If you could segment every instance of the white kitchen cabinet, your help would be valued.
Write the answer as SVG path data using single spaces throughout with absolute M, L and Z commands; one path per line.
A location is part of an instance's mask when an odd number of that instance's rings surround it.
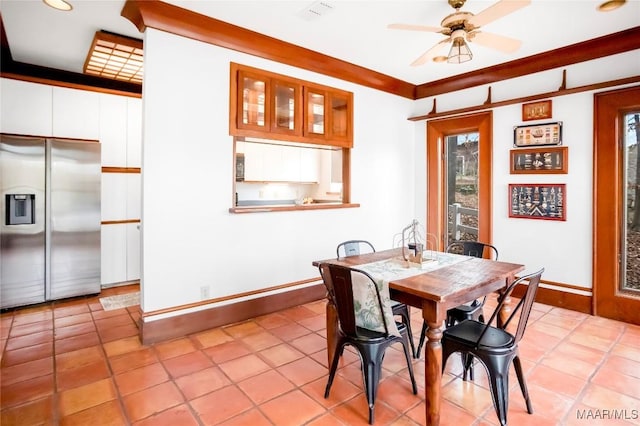
M 53 87 L 53 136 L 57 137 L 100 140 L 100 93 L 57 87 Z
M 320 155 L 320 151 L 316 149 L 300 148 L 300 174 L 299 178 L 301 182 L 319 182 Z
M 126 213 L 124 218 L 129 219 L 141 219 L 141 173 L 125 173 L 126 187 Z
M 142 100 L 139 98 L 127 98 L 127 126 L 126 163 L 127 167 L 141 167 L 142 141 Z
M 100 110 L 100 121 L 99 125 L 100 131 L 99 139 L 102 145 L 102 165 L 110 167 L 124 167 L 127 162 L 127 138 L 128 134 L 127 121 L 127 99 L 121 96 L 101 94 L 99 98 Z
M 2 78 L 0 82 L 0 132 L 7 133 L 41 136 L 54 136 L 52 128 L 52 86 L 32 83 Z
M 118 283 L 127 281 L 127 229 L 126 224 L 112 224 L 110 225 L 102 225 L 101 230 L 101 284 L 106 285 Z
M 102 221 L 112 221 L 123 220 L 133 218 L 139 218 L 139 216 L 133 217 L 128 217 L 127 206 L 127 198 L 123 194 L 127 194 L 128 174 L 122 173 L 103 173 L 101 185 L 102 187 L 102 196 L 101 201 Z
M 140 279 L 141 262 L 140 223 L 129 223 L 125 225 L 126 229 L 126 281 L 132 281 Z

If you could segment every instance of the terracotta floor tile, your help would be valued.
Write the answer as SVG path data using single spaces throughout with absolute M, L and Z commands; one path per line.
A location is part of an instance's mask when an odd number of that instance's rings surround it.
M 393 408 L 402 413 L 407 411 L 414 406 L 420 403 L 424 394 L 413 394 L 412 386 L 410 381 L 404 379 L 396 375 L 388 378 L 380 382 L 378 386 L 378 397 Z
M 241 381 L 247 378 L 268 370 L 269 366 L 256 355 L 251 354 L 249 355 L 226 362 L 219 365 L 221 369 L 232 381 L 237 382 Z
M 182 395 L 173 382 L 166 382 L 123 397 L 123 401 L 128 418 L 133 422 L 143 419 L 166 410 L 169 408 L 177 406 L 184 402 Z
M 299 321 L 299 324 L 308 329 L 315 332 L 318 332 L 326 329 L 326 320 L 324 316 L 316 315 L 316 316 L 308 318 L 303 319 Z
M 112 400 L 62 418 L 60 421 L 60 426 L 84 426 L 89 425 L 112 426 L 122 426 L 129 425 L 119 403 L 114 400 Z
M 46 320 L 32 323 L 28 323 L 23 325 L 14 325 L 11 329 L 9 336 L 9 338 L 13 338 L 21 336 L 31 335 L 31 334 L 43 332 L 48 331 L 53 329 L 53 320 Z
M 199 426 L 198 422 L 194 417 L 188 405 L 183 404 L 155 414 L 135 423 L 136 426 Z
M 275 424 L 285 426 L 295 426 L 300 425 L 324 413 L 325 409 L 306 394 L 298 390 L 287 393 L 260 405 L 261 411 Z
M 53 354 L 53 343 L 51 342 L 35 345 L 8 351 L 2 355 L 2 367 L 6 367 L 52 356 Z
M 252 320 L 249 320 L 244 322 L 231 325 L 223 327 L 224 331 L 228 334 L 234 338 L 241 338 L 246 336 L 265 331 L 262 327 Z
M 342 421 L 345 425 L 368 425 L 368 407 L 366 398 L 363 394 L 353 399 L 332 409 L 331 413 Z M 374 408 L 374 424 L 387 425 L 397 418 L 401 414 L 377 398 Z
M 591 380 L 591 383 L 599 385 L 625 395 L 635 398 L 640 402 L 640 378 L 627 375 L 619 372 L 608 366 L 603 366 L 595 375 Z M 636 374 L 640 374 L 637 371 Z
M 287 344 L 282 344 L 264 350 L 260 352 L 260 356 L 266 360 L 271 366 L 277 367 L 290 362 L 304 357 L 304 354 L 296 349 Z
M 90 311 L 85 301 L 79 300 L 74 300 L 64 301 L 59 302 L 54 302 L 54 318 L 58 318 L 86 313 Z
M 127 395 L 151 387 L 169 380 L 169 377 L 165 369 L 161 363 L 156 363 L 125 372 L 115 376 L 115 382 L 119 391 L 123 395 Z
M 588 380 L 593 373 L 593 364 L 574 358 L 570 357 L 565 354 L 555 352 L 543 358 L 542 364 L 557 370 L 574 376 L 583 380 Z
M 349 381 L 345 380 L 336 379 L 333 383 L 328 397 L 324 399 L 324 395 L 328 377 L 322 377 L 322 378 L 307 384 L 300 388 L 321 405 L 327 408 L 331 408 L 343 403 L 353 398 L 364 391 L 362 387 L 358 387 Z
M 139 335 L 139 329 L 133 324 L 126 324 L 98 330 L 100 337 L 103 342 L 107 342 L 121 339 L 125 338 Z
M 586 385 L 587 381 L 585 380 L 544 365 L 538 365 L 533 370 L 526 378 L 527 384 L 535 384 L 552 391 L 575 399 Z
M 54 321 L 55 328 L 60 328 L 87 322 L 92 322 L 93 318 L 90 313 L 82 313 L 80 314 L 63 317 L 56 318 Z
M 54 339 L 53 334 L 53 329 L 49 330 L 12 338 L 10 336 L 7 342 L 4 350 L 12 350 L 31 346 L 46 343 L 53 342 Z
M 109 358 L 108 361 L 114 374 L 117 374 L 134 369 L 147 365 L 159 362 L 159 360 L 153 348 L 148 347 L 143 349 L 138 350 Z
M 91 314 L 95 321 L 126 315 L 127 315 L 127 311 L 124 309 L 115 309 L 107 311 L 101 310 L 92 311 Z
M 611 353 L 623 357 L 640 362 L 640 352 L 637 345 L 629 345 L 618 343 L 611 349 Z
M 220 424 L 222 426 L 249 426 L 247 425 L 256 426 L 272 426 L 272 423 L 257 409 L 253 409 L 236 416 Z
M 103 346 L 106 353 L 108 357 L 111 357 L 135 351 L 143 348 L 138 337 L 129 337 L 106 343 Z
M 97 329 L 100 331 L 114 327 L 124 325 L 132 325 L 133 322 L 128 312 L 124 311 L 122 314 L 116 315 L 102 319 L 96 319 L 95 322 Z
M 600 371 L 608 369 L 636 378 L 640 378 L 640 361 L 636 361 L 614 355 L 610 355 L 605 361 L 602 366 Z
M 327 345 L 326 339 L 314 333 L 313 333 L 298 337 L 289 343 L 300 351 L 306 354 L 314 353 L 323 349 L 326 349 Z
M 85 348 L 56 355 L 56 370 L 61 371 L 77 368 L 88 364 L 92 364 L 98 361 L 104 361 L 104 355 L 101 346 L 93 346 L 91 347 Z
M 56 374 L 57 391 L 59 392 L 88 384 L 98 381 L 102 379 L 110 378 L 111 374 L 107 365 L 106 360 L 102 359 L 92 363 L 84 364 L 75 368 L 63 370 L 58 370 Z
M 159 343 L 155 344 L 154 347 L 158 354 L 158 357 L 162 360 L 193 352 L 197 349 L 193 342 L 188 338 L 179 338 L 171 341 Z
M 327 413 L 320 416 L 305 424 L 308 426 L 344 426 L 344 423 L 337 417 L 331 413 Z M 409 426 L 419 426 L 415 423 Z
M 481 417 L 489 409 L 493 410 L 493 405 L 490 392 L 485 388 L 475 385 L 473 382 L 456 379 L 447 384 L 442 390 L 442 397 L 451 403 L 464 408 L 468 412 L 477 417 Z
M 636 417 L 630 410 L 612 411 L 610 412 L 609 416 L 618 415 L 622 418 L 616 419 L 612 417 L 603 418 L 603 409 L 598 409 L 581 404 L 575 404 L 563 421 L 563 426 L 601 426 L 604 424 L 607 426 L 628 426 L 638 419 L 631 419 L 631 417 Z
M 308 309 L 306 306 L 302 305 L 303 306 L 298 306 L 283 310 L 284 311 L 279 312 L 284 316 L 295 322 L 299 322 L 301 320 L 306 319 L 317 316 L 317 313 Z
M 176 385 L 177 385 L 188 400 L 191 400 L 229 385 L 231 382 L 223 372 L 217 367 L 211 367 L 194 373 L 192 374 L 183 376 L 175 380 Z
M 54 407 L 52 396 L 48 396 L 14 407 L 5 409 L 4 400 L 3 403 L 3 409 L 0 413 L 0 424 L 5 426 L 22 425 L 53 425 L 54 421 L 53 417 Z
M 192 335 L 193 339 L 199 343 L 202 348 L 207 348 L 218 345 L 235 340 L 222 329 L 217 328 Z
M 84 323 L 76 324 L 64 327 L 56 328 L 54 331 L 54 335 L 56 339 L 63 339 L 96 331 L 95 324 L 92 322 L 86 322 Z
M 275 313 L 267 315 L 258 317 L 253 320 L 262 327 L 267 330 L 271 330 L 271 329 L 287 325 L 291 323 L 290 319 L 286 317 L 280 313 Z
M 238 383 L 238 387 L 245 392 L 254 403 L 260 404 L 293 389 L 294 385 L 275 370 L 271 370 L 249 378 L 243 381 Z
M 241 342 L 235 340 L 224 343 L 203 349 L 203 352 L 209 356 L 214 362 L 219 364 L 243 356 L 250 354 L 252 352 Z
M 16 326 L 33 323 L 44 321 L 53 321 L 53 309 L 47 309 L 33 312 L 23 311 L 17 311 L 13 318 L 13 326 Z
M 242 342 L 253 352 L 256 352 L 269 347 L 275 346 L 283 342 L 282 340 L 267 331 L 262 331 L 264 332 L 260 332 L 248 335 L 242 338 Z
M 193 408 L 203 423 L 209 425 L 214 425 L 234 417 L 254 407 L 249 398 L 245 395 L 235 386 L 231 385 L 218 390 L 191 401 L 190 404 Z M 226 401 L 220 405 L 219 401 Z
M 165 368 L 173 378 L 176 378 L 202 370 L 213 366 L 212 362 L 201 350 L 172 358 L 162 361 Z
M 301 386 L 317 379 L 328 375 L 328 369 L 322 365 L 309 358 L 306 357 L 278 367 L 277 369 L 281 374 L 297 386 Z
M 294 323 L 289 324 L 271 329 L 271 333 L 282 339 L 282 341 L 288 342 L 292 340 L 302 336 L 310 333 L 310 330 L 298 324 Z
M 16 365 L 3 368 L 0 372 L 1 383 L 3 387 L 22 381 L 42 376 L 53 374 L 53 357 L 48 357 Z
M 85 334 L 83 334 L 63 339 L 57 339 L 56 342 L 55 349 L 56 355 L 81 349 L 98 345 L 100 344 L 100 340 L 96 331 Z
M 37 400 L 53 394 L 55 390 L 53 374 L 41 376 L 11 384 L 2 383 L 0 395 L 2 408 L 15 406 L 23 403 Z
M 620 409 L 622 410 L 640 406 L 640 400 L 631 397 L 612 390 L 608 388 L 595 384 L 589 384 L 581 397 L 580 402 L 590 407 L 597 409 Z
M 59 405 L 60 415 L 63 417 L 97 406 L 117 398 L 115 387 L 111 379 L 109 378 L 65 391 L 59 393 Z
M 533 384 L 527 383 L 531 401 L 533 407 L 534 413 L 539 413 L 550 419 L 560 419 L 564 417 L 571 407 L 573 403 L 573 399 L 552 391 L 552 390 Z M 509 397 L 510 413 L 512 405 L 514 410 L 522 413 L 526 413 L 526 409 L 525 402 L 519 387 L 511 387 Z M 497 416 L 494 418 L 497 420 Z

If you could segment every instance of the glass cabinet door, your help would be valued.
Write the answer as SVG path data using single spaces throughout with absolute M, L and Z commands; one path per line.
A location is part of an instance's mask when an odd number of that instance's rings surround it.
M 350 139 L 351 130 L 350 127 L 352 113 L 351 110 L 351 103 L 348 94 L 334 93 L 330 93 L 330 137 L 334 140 L 346 140 Z
M 272 93 L 272 115 L 273 119 L 271 125 L 271 131 L 274 132 L 292 134 L 301 134 L 300 126 L 301 116 L 300 112 L 301 108 L 300 89 L 299 85 L 271 79 Z
M 238 80 L 240 87 L 238 91 L 238 127 L 252 129 L 265 130 L 269 122 L 269 111 L 265 103 L 268 98 L 268 81 L 263 77 L 246 72 L 239 71 Z
M 306 107 L 305 122 L 305 136 L 316 136 L 325 137 L 325 126 L 326 112 L 325 108 L 326 104 L 326 97 L 324 92 L 311 89 L 305 89 L 305 103 Z

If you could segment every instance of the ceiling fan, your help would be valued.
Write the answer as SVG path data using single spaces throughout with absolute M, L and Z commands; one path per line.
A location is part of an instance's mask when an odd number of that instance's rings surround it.
M 471 42 L 507 53 L 514 53 L 520 46 L 522 41 L 504 36 L 480 31 L 480 27 L 516 11 L 530 4 L 531 0 L 501 0 L 475 15 L 471 13 L 460 10 L 464 5 L 466 0 L 448 0 L 448 4 L 454 8 L 455 12 L 444 18 L 439 27 L 396 23 L 387 26 L 391 29 L 396 29 L 431 32 L 443 34 L 447 37 L 436 44 L 415 60 L 411 65 L 416 66 L 422 65 L 437 56 L 442 48 L 447 44 L 451 42 L 451 48 L 446 60 L 450 63 L 461 63 L 471 60 L 473 56 L 467 42 Z

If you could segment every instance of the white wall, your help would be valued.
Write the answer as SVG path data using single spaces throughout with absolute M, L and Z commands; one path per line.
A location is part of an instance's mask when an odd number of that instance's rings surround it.
M 143 92 L 143 180 L 142 237 L 143 241 L 142 310 L 148 312 L 201 300 L 201 287 L 208 287 L 211 298 L 226 296 L 316 277 L 318 273 L 311 265 L 312 261 L 335 256 L 335 245 L 344 239 L 365 238 L 381 249 L 391 246 L 393 236 L 414 217 L 414 125 L 406 120 L 410 113 L 411 101 L 328 77 L 147 28 L 145 35 L 145 78 Z M 229 135 L 229 65 L 231 61 L 354 92 L 354 148 L 352 152 L 352 201 L 361 204 L 361 208 L 326 210 L 231 214 L 233 168 L 232 139 Z
M 591 289 L 592 285 L 592 197 L 593 123 L 593 93 L 614 89 L 608 88 L 552 98 L 553 119 L 522 122 L 522 103 L 493 109 L 493 214 L 492 218 L 493 230 L 492 242 L 499 248 L 501 260 L 523 263 L 531 270 L 545 266 L 544 280 Z M 493 102 L 556 91 L 562 83 L 562 70 L 567 69 L 567 89 L 575 87 L 640 75 L 640 50 L 623 54 L 491 84 Z M 517 125 L 541 123 L 553 121 L 563 121 L 563 145 L 569 147 L 569 174 L 553 175 L 510 175 L 509 170 L 509 150 L 513 148 L 513 127 Z M 508 183 L 566 183 L 566 222 L 515 218 L 508 218 Z M 463 91 L 436 96 L 438 112 L 479 105 L 487 98 L 488 85 Z M 410 116 L 422 116 L 432 110 L 433 97 L 414 102 Z M 415 123 L 417 151 L 425 143 L 426 121 Z M 416 208 L 426 205 L 426 191 L 421 188 L 416 191 Z M 423 179 L 426 164 L 416 164 L 416 180 Z M 417 155 L 416 159 L 426 159 L 426 155 Z

